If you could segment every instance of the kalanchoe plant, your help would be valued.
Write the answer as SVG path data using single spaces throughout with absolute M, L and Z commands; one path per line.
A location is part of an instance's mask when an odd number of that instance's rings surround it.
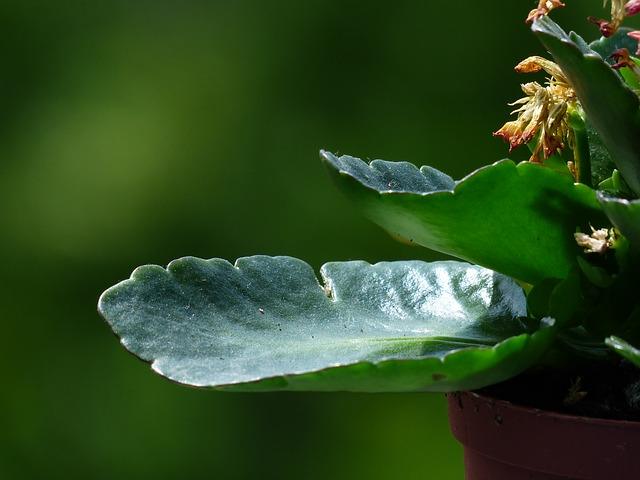
M 508 142 L 511 149 L 526 145 L 532 153 L 529 162 L 503 160 L 481 168 L 458 181 L 432 167 L 378 160 L 371 162 L 321 151 L 321 158 L 338 187 L 371 219 L 398 238 L 465 260 L 430 263 L 411 261 L 370 264 L 359 261 L 325 264 L 318 279 L 310 266 L 295 258 L 257 256 L 239 259 L 233 264 L 221 259 L 180 258 L 166 267 L 142 266 L 130 278 L 107 290 L 99 300 L 99 310 L 126 348 L 169 379 L 187 385 L 237 391 L 297 390 L 402 391 L 452 391 L 477 389 L 502 382 L 542 365 L 559 369 L 590 362 L 612 369 L 624 362 L 640 366 L 640 299 L 636 288 L 640 267 L 640 65 L 637 55 L 640 34 L 621 27 L 624 18 L 640 12 L 640 2 L 612 0 L 612 19 L 596 21 L 604 37 L 590 44 L 574 33 L 567 34 L 547 15 L 562 2 L 544 0 L 529 14 L 532 29 L 551 57 L 532 56 L 517 65 L 516 71 L 530 75 L 545 72 L 547 79 L 523 84 L 524 97 L 514 103 L 516 117 L 494 133 Z M 567 392 L 581 383 L 574 378 Z

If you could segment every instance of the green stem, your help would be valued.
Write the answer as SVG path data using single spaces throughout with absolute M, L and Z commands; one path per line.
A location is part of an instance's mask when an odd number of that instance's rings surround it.
M 573 131 L 574 135 L 574 149 L 573 147 L 574 162 L 577 174 L 577 181 L 588 186 L 592 186 L 592 177 L 590 155 L 588 135 L 583 117 L 575 110 L 569 113 L 569 124 Z

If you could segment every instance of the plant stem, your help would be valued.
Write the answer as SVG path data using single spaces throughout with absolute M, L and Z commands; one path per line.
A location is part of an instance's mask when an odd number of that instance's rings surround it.
M 569 122 L 574 134 L 574 143 L 573 147 L 574 163 L 577 174 L 577 181 L 588 186 L 592 186 L 592 178 L 590 157 L 589 142 L 585 123 L 583 117 L 576 111 L 569 112 Z

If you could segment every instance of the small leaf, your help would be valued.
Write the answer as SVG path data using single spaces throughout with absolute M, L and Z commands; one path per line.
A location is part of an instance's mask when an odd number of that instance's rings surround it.
M 533 163 L 525 162 L 517 166 L 511 160 L 504 160 L 480 169 L 456 183 L 448 177 L 446 181 L 436 182 L 433 178 L 440 178 L 431 167 L 419 169 L 408 163 L 376 160 L 369 164 L 350 156 L 337 157 L 327 151 L 320 154 L 340 188 L 362 208 L 367 216 L 390 232 L 424 246 L 490 268 L 533 285 L 549 277 L 563 279 L 575 265 L 579 251 L 573 237 L 576 227 L 587 228 L 590 223 L 597 224 L 604 220 L 593 189 L 581 184 L 574 184 L 570 177 Z
M 625 180 L 636 194 L 640 194 L 640 100 L 636 94 L 628 88 L 617 73 L 603 60 L 599 54 L 592 50 L 575 34 L 568 35 L 550 18 L 544 17 L 534 22 L 532 29 L 560 66 L 574 88 L 588 119 L 598 132 Z
M 628 186 L 622 177 L 617 169 L 613 169 L 610 177 L 605 179 L 598 184 L 598 189 L 610 196 L 617 196 L 626 198 L 633 197 L 633 194 Z
M 612 37 L 602 37 L 589 45 L 590 49 L 599 54 L 602 58 L 610 63 L 615 63 L 610 58 L 615 51 L 625 47 L 630 52 L 636 52 L 639 43 L 627 35 L 633 31 L 632 29 L 625 27 L 620 27 Z
M 614 336 L 609 336 L 605 341 L 606 345 L 608 346 L 617 353 L 638 367 L 640 367 L 640 349 L 634 347 L 630 344 L 624 340 L 618 337 Z
M 640 95 L 640 77 L 635 71 L 628 67 L 624 67 L 620 69 L 620 73 L 625 82 L 636 94 Z M 640 60 L 634 58 L 633 62 L 637 65 L 638 70 L 640 70 Z
M 640 200 L 627 200 L 610 196 L 602 192 L 598 192 L 598 199 L 605 213 L 608 217 L 613 225 L 625 236 L 635 250 L 640 250 Z
M 477 388 L 513 377 L 536 361 L 554 339 L 553 321 L 544 321 L 534 333 L 520 320 L 526 313 L 524 292 L 513 280 L 482 268 L 459 262 L 397 262 L 372 265 L 360 261 L 327 264 L 320 270 L 325 284 L 320 286 L 310 265 L 294 258 L 257 256 L 239 259 L 234 265 L 219 259 L 183 258 L 170 263 L 166 270 L 155 265 L 136 268 L 131 278 L 107 290 L 100 299 L 99 310 L 129 351 L 151 364 L 154 370 L 174 381 L 189 385 L 243 391 L 287 390 L 410 391 L 447 391 Z

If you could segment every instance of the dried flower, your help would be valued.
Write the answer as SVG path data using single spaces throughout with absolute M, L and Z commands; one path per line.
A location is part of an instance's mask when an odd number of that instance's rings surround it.
M 530 12 L 527 18 L 527 23 L 532 22 L 543 16 L 548 15 L 552 10 L 556 8 L 560 8 L 565 6 L 565 4 L 558 0 L 539 0 L 538 7 Z
M 608 21 L 594 17 L 588 17 L 589 21 L 597 25 L 604 37 L 609 37 L 616 33 L 619 28 L 626 17 L 635 15 L 640 13 L 640 0 L 612 0 L 611 7 L 611 20 Z M 604 0 L 604 5 L 606 6 L 609 0 Z
M 615 51 L 611 56 L 611 57 L 616 63 L 611 67 L 617 70 L 625 67 L 631 69 L 635 74 L 640 76 L 640 68 L 631 57 L 629 52 L 627 48 L 622 48 Z
M 615 239 L 615 233 L 613 229 L 607 229 L 605 228 L 596 230 L 591 226 L 592 233 L 589 235 L 579 232 L 574 234 L 575 240 L 580 247 L 585 249 L 585 253 L 593 253 L 602 254 L 612 247 Z
M 631 0 L 625 5 L 626 15 L 629 16 L 633 16 L 639 13 L 640 13 L 640 0 Z
M 533 73 L 543 70 L 551 75 L 544 86 L 536 82 L 525 83 L 521 87 L 526 96 L 509 105 L 520 107 L 511 113 L 519 115 L 516 120 L 505 123 L 494 135 L 502 138 L 509 143 L 510 151 L 533 140 L 535 136 L 539 133 L 539 141 L 530 159 L 533 162 L 541 162 L 541 153 L 546 159 L 572 142 L 572 131 L 568 124 L 567 112 L 577 104 L 576 94 L 558 65 L 541 57 L 529 57 L 516 66 L 515 70 L 520 73 Z
M 628 68 L 638 81 L 640 81 L 640 67 L 634 60 L 631 56 L 627 48 L 622 48 L 617 50 L 610 56 L 616 63 L 611 66 L 617 70 L 624 68 Z

